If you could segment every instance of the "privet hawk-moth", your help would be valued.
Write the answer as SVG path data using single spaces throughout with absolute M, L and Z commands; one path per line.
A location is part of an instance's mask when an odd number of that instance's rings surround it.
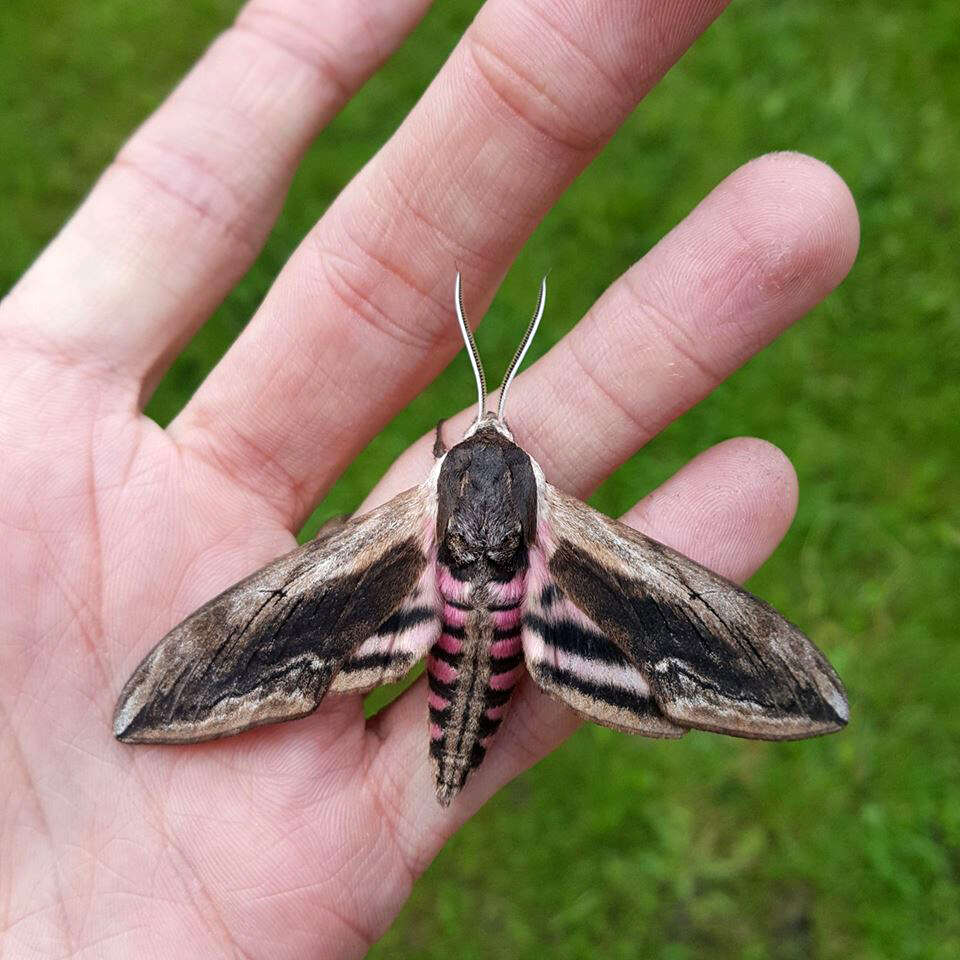
M 269 564 L 210 601 L 169 632 L 140 664 L 121 692 L 114 716 L 115 735 L 124 742 L 184 743 L 231 735 L 252 727 L 306 716 L 330 693 L 361 693 L 400 678 L 426 655 L 428 678 L 429 745 L 439 802 L 447 806 L 485 756 L 524 669 L 542 689 L 596 723 L 649 737 L 674 738 L 693 728 L 742 737 L 777 740 L 811 737 L 844 727 L 849 712 L 843 686 L 826 659 L 804 634 L 763 601 L 704 567 L 551 486 L 537 462 L 516 444 L 503 416 L 507 392 L 543 315 L 547 284 L 542 281 L 537 309 L 504 379 L 496 414 L 486 409 L 486 384 L 475 344 L 463 312 L 460 274 L 456 275 L 455 309 L 478 385 L 478 415 L 460 442 L 447 451 L 438 425 L 434 467 L 425 481 L 371 512 L 325 529 L 316 539 Z

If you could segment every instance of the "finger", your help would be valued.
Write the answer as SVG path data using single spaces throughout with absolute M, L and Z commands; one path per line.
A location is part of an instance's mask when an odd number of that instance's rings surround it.
M 728 177 L 679 225 L 605 293 L 571 333 L 514 382 L 505 414 L 519 443 L 541 463 L 550 482 L 583 495 L 684 410 L 694 405 L 756 352 L 817 303 L 844 278 L 857 252 L 858 224 L 854 203 L 843 181 L 826 165 L 799 154 L 772 154 L 749 163 Z M 432 459 L 429 441 L 424 437 L 398 460 L 364 508 L 374 505 L 424 477 Z M 448 443 L 457 439 L 476 414 L 470 409 L 444 424 Z
M 448 810 L 440 808 L 434 796 L 433 775 L 427 749 L 425 678 L 373 720 L 374 729 L 382 744 L 371 767 L 368 788 L 389 816 L 403 863 L 416 874 L 426 867 L 449 836 L 497 790 L 555 748 L 580 724 L 573 712 L 542 694 L 526 676 L 514 696 L 508 715 L 483 763 Z M 699 456 L 623 517 L 625 521 L 725 575 L 742 578 L 756 569 L 775 548 L 792 521 L 796 500 L 796 480 L 791 464 L 777 448 L 760 440 L 741 438 L 722 443 Z
M 402 39 L 428 6 L 428 0 L 252 0 L 153 116 L 129 140 L 66 227 L 12 291 L 2 322 L 6 339 L 93 363 L 125 381 L 155 380 L 168 361 L 242 275 L 259 250 L 277 214 L 295 167 L 311 139 Z
M 477 315 L 532 229 L 650 87 L 722 7 L 722 0 L 624 4 L 608 0 L 559 5 L 546 0 L 488 0 L 443 70 L 395 136 L 338 199 L 290 260 L 258 313 L 170 430 L 179 443 L 265 495 L 291 526 L 300 523 L 318 497 L 386 419 L 435 376 L 455 351 L 459 336 L 452 315 L 451 289 L 456 264 L 464 271 L 466 301 Z
M 520 434 L 536 433 L 536 448 L 558 452 L 549 460 L 556 483 L 590 490 L 643 443 L 708 394 L 752 356 L 823 299 L 849 273 L 859 244 L 859 226 L 855 203 L 843 180 L 827 165 L 801 154 L 781 153 L 760 157 L 729 176 L 701 205 L 605 293 L 578 327 L 545 357 L 539 376 L 518 384 L 511 418 Z M 549 414 L 561 398 L 577 415 L 566 420 Z

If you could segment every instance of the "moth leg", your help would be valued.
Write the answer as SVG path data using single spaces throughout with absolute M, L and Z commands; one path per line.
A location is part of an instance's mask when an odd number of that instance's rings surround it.
M 442 436 L 442 428 L 446 418 L 441 418 L 436 425 L 435 440 L 433 447 L 433 456 L 438 460 L 448 452 Z
M 323 523 L 315 536 L 314 540 L 325 540 L 340 530 L 345 527 L 350 518 L 350 514 L 340 514 L 330 518 Z

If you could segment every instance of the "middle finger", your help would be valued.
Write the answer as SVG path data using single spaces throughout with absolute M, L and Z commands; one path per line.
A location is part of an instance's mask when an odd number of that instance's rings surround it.
M 435 376 L 457 348 L 458 338 L 450 319 L 449 281 L 456 263 L 470 280 L 464 293 L 477 315 L 530 232 L 644 94 L 724 5 L 721 0 L 684 0 L 666 7 L 654 1 L 626 4 L 602 0 L 560 6 L 545 0 L 489 0 L 434 83 L 391 141 L 351 184 L 296 251 L 247 329 L 170 429 L 182 448 L 217 465 L 227 476 L 260 491 L 286 524 L 298 526 L 325 489 L 382 424 Z

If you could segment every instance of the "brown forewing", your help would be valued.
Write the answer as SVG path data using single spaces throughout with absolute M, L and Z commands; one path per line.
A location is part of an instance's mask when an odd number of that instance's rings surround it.
M 408 490 L 371 513 L 349 521 L 271 563 L 210 601 L 167 634 L 140 664 L 122 690 L 114 715 L 114 735 L 126 742 L 191 742 L 234 734 L 254 726 L 304 716 L 317 707 L 347 656 L 389 617 L 417 583 L 426 564 L 425 537 L 432 535 L 435 493 L 426 485 Z
M 766 739 L 795 739 L 835 731 L 845 725 L 848 715 L 846 696 L 840 680 L 824 656 L 802 632 L 761 599 L 684 556 L 547 485 L 544 499 L 555 547 L 549 559 L 549 570 L 570 600 L 592 620 L 646 676 L 661 712 L 675 724 L 739 736 Z

